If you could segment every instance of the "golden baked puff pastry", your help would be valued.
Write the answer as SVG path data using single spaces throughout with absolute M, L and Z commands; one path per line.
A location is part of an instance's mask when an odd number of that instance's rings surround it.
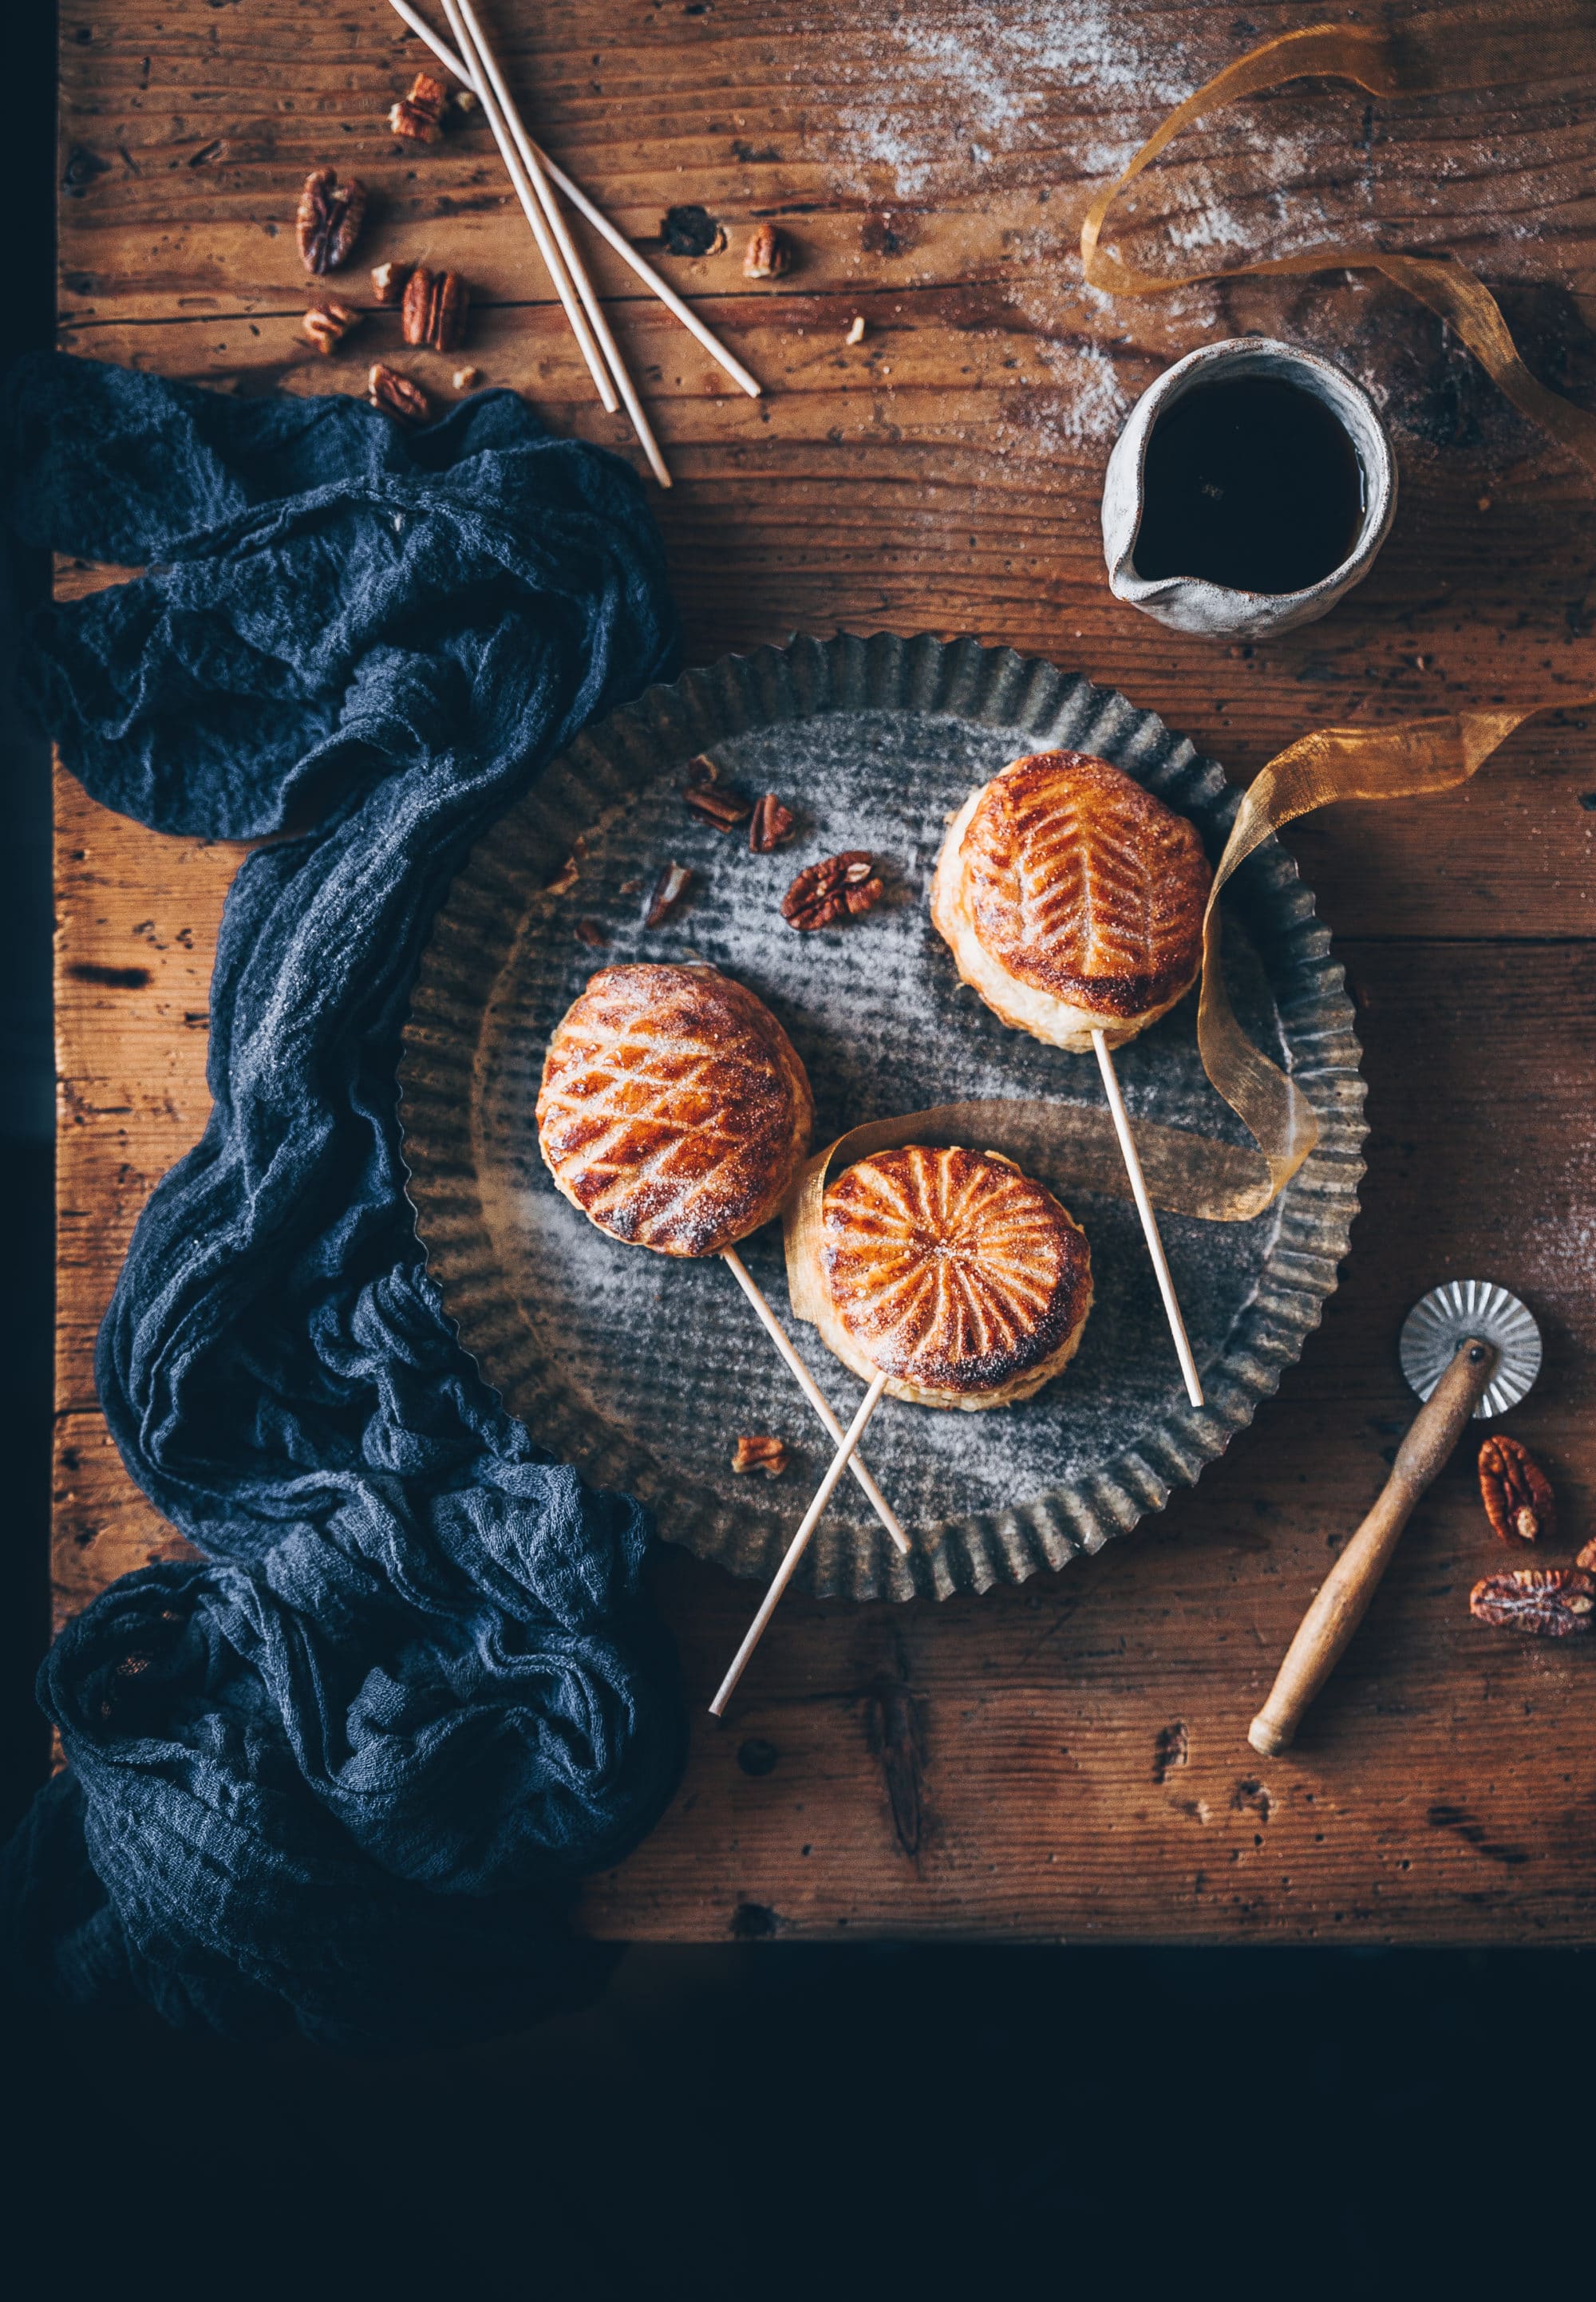
M 1052 1194 L 999 1154 L 911 1146 L 861 1159 L 829 1185 L 822 1206 L 819 1332 L 834 1354 L 868 1382 L 885 1371 L 888 1393 L 935 1407 L 977 1410 L 1029 1398 L 1061 1370 L 1076 1351 L 1093 1298 L 1090 1254 L 1085 1234 Z
M 779 1022 L 751 991 L 708 965 L 633 964 L 601 970 L 568 1010 L 550 1040 L 536 1109 L 540 1150 L 559 1191 L 603 1231 L 622 1242 L 683 1258 L 716 1256 L 753 1232 L 779 1209 L 808 1151 L 813 1121 L 812 1097 L 804 1069 Z
M 931 913 L 963 977 L 1004 1022 L 1073 1053 L 1090 1050 L 1094 1030 L 1101 1029 L 1110 1047 L 1122 1044 L 1166 1012 L 1194 984 L 1200 970 L 1202 920 L 1212 876 L 1197 828 L 1109 762 L 1066 750 L 1020 758 L 972 794 L 949 827 L 932 884 Z

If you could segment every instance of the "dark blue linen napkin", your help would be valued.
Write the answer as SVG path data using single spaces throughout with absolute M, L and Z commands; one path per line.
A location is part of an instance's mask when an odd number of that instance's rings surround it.
M 550 435 L 516 395 L 487 392 L 414 433 L 349 398 L 236 399 L 88 362 L 39 355 L 13 367 L 0 404 L 14 529 L 27 541 L 152 572 L 38 619 L 24 684 L 71 767 L 97 800 L 163 830 L 231 839 L 286 833 L 243 862 L 228 900 L 211 992 L 210 1124 L 145 1207 L 98 1344 L 100 1401 L 131 1475 L 206 1559 L 151 1568 L 114 1584 L 57 1640 L 38 1683 L 71 1765 L 4 1853 L 0 1914 L 9 1952 L 34 1983 L 82 2003 L 135 1989 L 172 2019 L 256 2037 L 287 2025 L 349 2046 L 416 2045 L 504 2029 L 592 1987 L 604 1955 L 563 1933 L 563 1882 L 621 1858 L 657 1820 L 680 1777 L 685 1728 L 672 1655 L 641 1582 L 649 1523 L 632 1500 L 592 1491 L 501 1408 L 458 1345 L 425 1268 L 403 1186 L 395 1073 L 408 994 L 434 909 L 467 845 L 582 725 L 675 668 L 679 643 L 659 536 L 636 476 L 615 458 Z

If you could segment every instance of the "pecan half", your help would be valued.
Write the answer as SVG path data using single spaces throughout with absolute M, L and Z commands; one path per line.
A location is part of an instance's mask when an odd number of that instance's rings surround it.
M 1503 1542 L 1551 1540 L 1556 1529 L 1555 1497 L 1544 1471 L 1520 1441 L 1506 1434 L 1496 1434 L 1483 1441 L 1479 1454 L 1479 1477 L 1485 1510 L 1494 1533 Z
M 791 246 L 785 236 L 769 222 L 759 223 L 751 236 L 744 253 L 743 267 L 744 276 L 751 280 L 765 280 L 780 276 L 789 270 L 792 260 Z
M 591 948 L 601 948 L 607 945 L 609 938 L 601 924 L 589 917 L 577 920 L 573 931 L 577 939 Z
M 769 1435 L 746 1435 L 736 1438 L 731 1467 L 738 1474 L 759 1471 L 772 1478 L 781 1476 L 788 1466 L 788 1449 L 782 1439 Z
M 390 130 L 395 135 L 427 144 L 437 142 L 442 136 L 444 113 L 450 97 L 447 85 L 426 72 L 416 74 L 407 97 L 395 102 L 389 113 Z
M 701 753 L 693 757 L 687 763 L 686 780 L 688 787 L 698 787 L 718 784 L 720 777 L 719 768 L 710 755 Z
M 1575 1564 L 1577 1568 L 1596 1575 L 1596 1538 L 1591 1538 L 1575 1555 Z
M 423 388 L 382 362 L 374 364 L 368 371 L 367 394 L 374 404 L 397 418 L 408 423 L 424 422 L 430 415 L 430 403 Z
M 669 861 L 660 871 L 651 895 L 643 923 L 648 929 L 659 928 L 675 910 L 685 895 L 693 877 L 692 870 Z
M 771 853 L 792 836 L 794 827 L 794 817 L 773 794 L 765 794 L 755 806 L 750 828 L 750 851 L 755 853 Z
M 445 352 L 458 349 L 465 340 L 468 292 L 460 276 L 450 272 L 436 273 L 419 265 L 412 273 L 404 290 L 402 308 L 402 331 L 406 343 Z
M 298 208 L 296 228 L 298 249 L 306 269 L 315 275 L 340 267 L 352 254 L 363 226 L 367 197 L 365 186 L 354 178 L 340 188 L 336 170 L 329 166 L 314 171 L 307 179 Z
M 1474 1585 L 1469 1600 L 1471 1615 L 1483 1622 L 1540 1636 L 1558 1637 L 1589 1632 L 1596 1608 L 1596 1577 L 1576 1567 L 1551 1569 L 1523 1568 L 1488 1575 Z
M 323 356 L 331 356 L 347 333 L 358 324 L 364 315 L 359 311 L 330 298 L 323 306 L 312 307 L 304 314 L 301 324 L 304 333 Z
M 402 298 L 409 266 L 389 260 L 373 268 L 370 273 L 374 292 L 379 304 L 386 307 L 399 305 Z
M 808 867 L 794 881 L 781 904 L 782 915 L 788 924 L 801 932 L 811 932 L 848 918 L 865 915 L 882 899 L 885 890 L 868 851 L 848 851 Z

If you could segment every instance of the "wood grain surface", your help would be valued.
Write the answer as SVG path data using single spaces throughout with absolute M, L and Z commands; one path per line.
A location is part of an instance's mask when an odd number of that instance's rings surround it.
M 1121 306 L 1083 290 L 1073 239 L 1088 199 L 1177 99 L 1258 39 L 1337 10 L 1040 0 L 906 9 L 489 0 L 482 12 L 534 131 L 767 383 L 748 401 L 606 252 L 592 260 L 677 481 L 659 505 L 694 661 L 802 629 L 970 632 L 1077 667 L 1162 713 L 1240 777 L 1313 725 L 1596 691 L 1596 484 L 1508 407 L 1435 319 L 1367 278 L 1239 283 Z M 1291 1752 L 1260 1761 L 1245 1735 L 1308 1597 L 1377 1492 L 1414 1403 L 1396 1367 L 1396 1329 L 1412 1299 L 1446 1276 L 1491 1276 L 1525 1296 L 1543 1326 L 1546 1373 L 1510 1425 L 1549 1462 L 1574 1544 L 1596 1531 L 1595 715 L 1574 704 L 1523 729 L 1468 790 L 1446 801 L 1339 809 L 1289 834 L 1353 981 L 1370 1077 L 1371 1166 L 1343 1285 L 1277 1399 L 1198 1487 L 1095 1559 L 1016 1590 L 896 1609 L 785 1603 L 723 1725 L 702 1713 L 757 1594 L 667 1547 L 657 1569 L 696 1717 L 688 1781 L 659 1831 L 585 1896 L 586 1923 L 611 1937 L 713 1939 L 852 1933 L 1365 1941 L 1583 1940 L 1596 1935 L 1596 1639 L 1541 1645 L 1474 1624 L 1466 1591 L 1501 1558 L 1482 1515 L 1467 1441 L 1417 1512 L 1368 1617 Z M 373 315 L 330 363 L 305 342 L 292 213 L 304 173 L 327 161 L 373 187 L 373 224 L 341 290 L 390 256 L 461 270 L 476 297 L 469 359 L 567 431 L 626 449 L 626 427 L 597 408 L 480 116 L 433 150 L 396 145 L 384 115 L 424 57 L 379 0 L 63 0 L 63 339 L 69 349 L 242 391 L 360 390 L 370 357 L 391 357 L 446 401 L 453 360 L 402 351 L 392 315 Z M 1596 404 L 1596 38 L 1558 27 L 1524 86 L 1396 104 L 1302 85 L 1238 109 L 1180 143 L 1132 205 L 1133 251 L 1281 252 L 1329 237 L 1457 249 L 1493 286 L 1534 372 L 1585 405 Z M 94 1401 L 92 1340 L 139 1205 L 204 1125 L 206 984 L 234 849 L 153 835 L 105 813 L 64 773 L 58 779 L 61 1286 L 55 1588 L 63 1617 L 117 1573 L 182 1547 L 121 1470 Z M 1304 342 L 1360 374 L 1387 409 L 1401 467 L 1398 526 L 1371 579 L 1322 625 L 1252 650 L 1169 634 L 1107 594 L 1096 520 L 1103 468 L 1123 414 L 1171 357 L 1249 328 Z M 696 260 L 662 251 L 665 213 L 696 204 L 727 229 L 727 250 Z M 778 221 L 797 251 L 786 279 L 744 282 L 739 252 L 759 218 Z M 104 577 L 63 567 L 63 597 Z

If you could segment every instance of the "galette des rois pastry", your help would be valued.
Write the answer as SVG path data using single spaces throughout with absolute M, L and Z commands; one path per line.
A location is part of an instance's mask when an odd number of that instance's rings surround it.
M 547 1052 L 536 1110 L 540 1150 L 559 1191 L 605 1232 L 623 1242 L 681 1258 L 716 1256 L 756 1231 L 778 1210 L 808 1150 L 813 1121 L 812 1098 L 804 1069 L 779 1022 L 752 993 L 710 966 L 634 964 L 597 972 L 556 1028 Z
M 844 1172 L 824 1193 L 819 1254 L 819 1332 L 835 1355 L 868 1382 L 882 1373 L 893 1397 L 939 1408 L 980 1409 L 1029 1397 L 1063 1368 L 1077 1349 L 1093 1298 L 1090 1255 L 1085 1234 L 1050 1192 L 999 1154 L 911 1146 L 866 1157 Z
M 1099 1029 L 1111 1047 L 1121 1045 L 1165 1013 L 1195 983 L 1201 966 L 1202 921 L 1212 876 L 1197 828 L 1111 763 L 1074 752 L 1053 751 L 1019 759 L 972 794 L 949 827 L 937 866 L 931 897 L 932 920 L 952 950 L 961 975 L 1004 1021 L 1059 1048 L 1084 1053 Z

